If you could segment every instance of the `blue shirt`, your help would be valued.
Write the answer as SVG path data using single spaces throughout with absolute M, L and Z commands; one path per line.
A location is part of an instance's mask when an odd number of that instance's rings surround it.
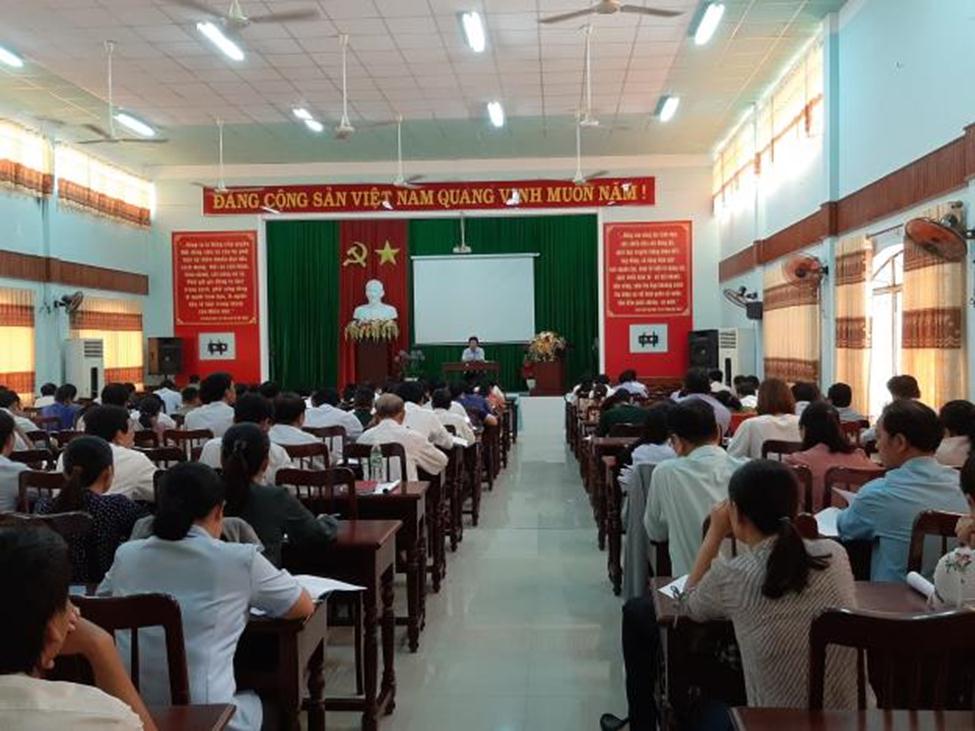
M 843 540 L 873 540 L 873 546 L 870 577 L 872 581 L 900 582 L 905 580 L 910 539 L 914 521 L 917 515 L 926 510 L 937 510 L 960 513 L 968 513 L 967 502 L 960 488 L 960 477 L 958 471 L 940 464 L 933 457 L 926 456 L 912 459 L 863 486 L 856 495 L 851 505 L 837 516 L 838 536 Z M 933 569 L 938 555 L 936 550 L 925 550 L 926 565 Z
M 482 420 L 491 413 L 490 408 L 486 399 L 478 394 L 464 394 L 457 400 L 464 408 L 476 411 Z
M 74 429 L 77 414 L 80 409 L 79 405 L 73 404 L 55 403 L 42 409 L 41 413 L 43 417 L 57 417 L 59 420 L 58 430 L 70 430 Z

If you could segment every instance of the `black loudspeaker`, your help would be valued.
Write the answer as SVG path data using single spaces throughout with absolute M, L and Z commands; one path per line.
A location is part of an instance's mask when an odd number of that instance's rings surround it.
M 153 375 L 177 375 L 182 369 L 182 340 L 178 338 L 148 338 L 148 374 Z
M 750 320 L 763 320 L 763 303 L 760 301 L 746 302 L 746 318 Z
M 688 335 L 690 367 L 712 369 L 718 368 L 718 329 L 713 329 L 692 331 Z

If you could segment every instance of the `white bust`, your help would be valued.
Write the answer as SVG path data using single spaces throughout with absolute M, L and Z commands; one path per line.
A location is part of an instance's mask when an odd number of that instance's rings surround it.
M 397 311 L 395 307 L 382 302 L 384 291 L 383 283 L 376 279 L 372 279 L 365 284 L 365 293 L 368 304 L 361 305 L 355 308 L 352 319 L 359 321 L 392 320 L 397 319 Z

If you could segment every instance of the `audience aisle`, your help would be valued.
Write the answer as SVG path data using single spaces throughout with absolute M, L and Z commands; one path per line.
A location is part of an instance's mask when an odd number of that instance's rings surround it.
M 576 462 L 567 454 L 562 429 L 565 416 L 561 399 L 522 399 L 523 427 L 509 465 L 492 493 L 485 493 L 479 527 L 467 530 L 458 552 L 449 556 L 448 578 L 440 594 L 428 596 L 426 627 L 418 654 L 410 654 L 402 642 L 397 647 L 397 709 L 382 722 L 383 730 L 408 731 L 459 729 L 466 731 L 513 731 L 549 729 L 590 731 L 598 726 L 598 715 L 603 709 L 625 707 L 619 648 L 620 603 L 606 587 L 605 554 L 596 550 L 591 512 L 580 481 Z M 328 729 L 358 729 L 354 715 L 328 714 Z M 335 671 L 327 679 L 332 692 L 341 691 L 351 679 Z M 330 649 L 329 671 L 346 648 Z

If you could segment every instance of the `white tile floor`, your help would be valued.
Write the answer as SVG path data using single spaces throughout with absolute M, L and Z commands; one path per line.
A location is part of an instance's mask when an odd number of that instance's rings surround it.
M 606 554 L 598 551 L 593 521 L 576 463 L 564 446 L 561 399 L 522 399 L 523 426 L 509 464 L 492 493 L 485 493 L 479 527 L 467 529 L 458 553 L 448 555 L 448 577 L 440 593 L 427 596 L 427 623 L 418 653 L 412 655 L 405 646 L 405 628 L 397 629 L 397 708 L 381 723 L 383 731 L 443 731 L 594 731 L 601 711 L 625 711 L 619 644 L 620 605 L 606 581 Z M 329 647 L 327 687 L 341 693 L 348 687 L 346 647 Z M 358 716 L 330 712 L 326 721 L 331 731 L 358 729 Z

